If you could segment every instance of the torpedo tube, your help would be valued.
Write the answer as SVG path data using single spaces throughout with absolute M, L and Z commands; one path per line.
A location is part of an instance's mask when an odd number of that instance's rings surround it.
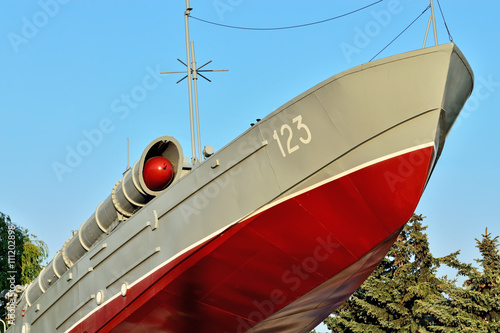
M 99 204 L 95 211 L 65 243 L 61 250 L 57 252 L 53 259 L 42 271 L 39 275 L 27 288 L 19 305 L 23 309 L 30 306 L 83 256 L 91 249 L 104 234 L 112 232 L 114 226 L 127 220 L 155 197 L 167 190 L 176 181 L 181 177 L 183 165 L 183 154 L 180 144 L 172 136 L 163 136 L 152 141 L 146 148 L 138 161 L 124 173 L 123 178 L 116 182 L 109 196 Z

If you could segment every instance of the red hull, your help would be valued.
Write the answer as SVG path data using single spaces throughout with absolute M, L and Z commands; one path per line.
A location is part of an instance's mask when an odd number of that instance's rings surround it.
M 252 332 L 266 331 L 266 327 L 284 325 L 279 331 L 290 330 L 290 325 L 299 325 L 300 329 L 313 327 L 338 306 L 363 282 L 381 260 L 414 210 L 423 191 L 433 163 L 434 148 L 430 146 L 382 160 L 284 200 L 229 228 L 220 234 L 152 272 L 140 281 L 131 285 L 125 298 L 119 295 L 106 302 L 67 332 L 196 332 L 201 333 L 244 332 L 253 328 Z

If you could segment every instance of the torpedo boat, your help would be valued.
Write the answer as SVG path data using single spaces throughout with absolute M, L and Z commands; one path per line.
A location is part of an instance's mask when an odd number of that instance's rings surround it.
M 473 73 L 465 57 L 453 42 L 379 59 L 353 68 L 328 78 L 270 113 L 228 144 L 202 161 L 186 159 L 178 140 L 168 135 L 153 140 L 145 149 L 141 157 L 114 186 L 109 196 L 69 239 L 36 279 L 23 290 L 16 302 L 15 323 L 7 332 L 48 332 L 85 333 L 96 332 L 137 333 L 141 332 L 206 333 L 309 332 L 345 301 L 372 272 L 385 255 L 414 211 L 443 149 L 448 134 L 473 89 Z

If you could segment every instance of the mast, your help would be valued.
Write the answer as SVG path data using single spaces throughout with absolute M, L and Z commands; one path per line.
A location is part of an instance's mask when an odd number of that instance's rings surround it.
M 198 72 L 195 57 L 194 47 L 194 43 L 195 42 L 191 41 L 192 66 L 193 70 L 194 91 L 196 119 L 197 133 L 198 155 L 200 159 L 202 155 L 201 150 L 200 124 L 199 112 L 198 103 L 197 82 L 198 78 L 197 77 Z
M 188 22 L 191 9 L 189 4 L 189 0 L 186 0 L 186 10 L 184 14 L 185 18 L 185 31 L 186 41 L 187 71 L 188 83 L 189 105 L 190 119 L 191 139 L 192 153 L 192 157 L 191 161 L 194 166 L 197 161 L 196 150 L 195 145 L 194 122 L 193 105 L 192 98 L 192 77 L 191 60 L 190 49 L 189 26 L 189 22 Z
M 425 48 L 426 43 L 431 22 L 432 20 L 433 24 L 433 28 L 435 44 L 436 46 L 438 45 L 438 41 L 436 25 L 434 9 L 433 0 L 430 0 L 431 15 L 429 18 L 429 19 L 425 36 L 422 48 Z
M 189 110 L 190 114 L 190 124 L 191 138 L 192 156 L 191 161 L 194 167 L 201 159 L 202 155 L 201 146 L 200 123 L 198 104 L 197 86 L 198 76 L 199 76 L 210 82 L 212 81 L 200 73 L 203 72 L 214 72 L 229 71 L 226 69 L 217 70 L 201 69 L 212 62 L 211 60 L 199 67 L 197 67 L 194 49 L 194 42 L 190 41 L 189 30 L 189 17 L 192 9 L 189 5 L 189 0 L 186 0 L 185 22 L 186 50 L 187 61 L 185 64 L 182 60 L 178 59 L 177 60 L 187 67 L 187 71 L 176 71 L 162 72 L 159 74 L 187 73 L 184 77 L 176 82 L 179 83 L 188 77 Z M 196 127 L 196 133 L 198 149 L 198 155 L 196 151 L 195 132 L 195 125 Z M 193 110 L 193 98 L 195 106 L 196 112 L 195 114 Z M 194 95 L 193 92 L 193 82 L 194 80 Z

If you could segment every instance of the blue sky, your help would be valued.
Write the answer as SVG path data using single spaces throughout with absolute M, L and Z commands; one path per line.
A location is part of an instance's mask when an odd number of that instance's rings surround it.
M 176 84 L 182 75 L 157 75 L 161 71 L 184 70 L 176 58 L 185 61 L 184 18 L 185 0 L 109 1 L 54 0 L 28 1 L 1 0 L 0 8 L 0 210 L 48 244 L 51 259 L 66 240 L 108 195 L 126 167 L 126 137 L 130 138 L 131 163 L 139 158 L 146 145 L 156 137 L 168 134 L 180 140 L 186 156 L 191 156 L 186 82 Z M 271 31 L 254 31 L 227 29 L 191 20 L 191 38 L 195 43 L 198 66 L 212 59 L 209 69 L 226 69 L 230 72 L 208 74 L 212 82 L 199 81 L 199 96 L 203 145 L 209 144 L 219 149 L 245 130 L 255 119 L 263 117 L 298 94 L 330 76 L 371 59 L 426 8 L 428 0 L 385 0 L 369 8 L 338 20 L 298 29 Z M 496 210 L 500 198 L 498 112 L 500 103 L 499 22 L 500 3 L 484 0 L 475 5 L 463 0 L 440 0 L 451 34 L 475 71 L 476 85 L 473 95 L 447 140 L 444 152 L 416 211 L 425 215 L 433 254 L 442 255 L 461 249 L 463 261 L 471 262 L 478 257 L 474 238 L 480 238 L 486 227 L 495 235 L 500 235 L 500 228 Z M 220 0 L 191 0 L 192 16 L 223 24 L 251 27 L 281 27 L 328 19 L 370 4 L 376 1 Z M 421 48 L 429 15 L 429 10 L 377 58 Z M 436 4 L 439 43 L 449 41 L 439 10 Z

